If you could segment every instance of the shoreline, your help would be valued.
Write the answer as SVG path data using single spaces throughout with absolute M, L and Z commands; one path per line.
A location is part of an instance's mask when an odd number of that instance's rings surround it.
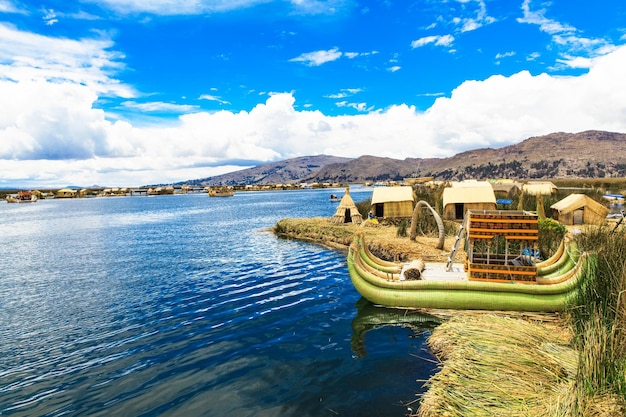
M 577 375 L 580 352 L 575 348 L 574 335 L 565 317 L 557 313 L 542 313 L 439 310 L 424 312 L 445 320 L 432 333 L 427 342 L 430 350 L 440 359 L 440 370 L 424 383 L 428 390 L 415 400 L 407 403 L 409 416 L 420 417 L 485 415 L 490 416 L 506 415 L 517 416 L 575 416 Z M 420 257 L 428 262 L 445 262 L 455 239 L 447 236 L 443 250 L 435 250 L 437 238 L 421 236 L 414 241 L 396 235 L 396 228 L 392 226 L 365 227 L 352 225 L 332 225 L 327 218 L 308 219 L 282 219 L 271 230 L 278 236 L 310 242 L 346 251 L 356 231 L 365 232 L 371 252 L 384 259 L 406 261 Z M 616 400 L 602 398 L 587 405 L 587 410 L 604 417 L 623 416 L 623 410 Z M 459 251 L 454 259 L 462 261 L 465 251 Z

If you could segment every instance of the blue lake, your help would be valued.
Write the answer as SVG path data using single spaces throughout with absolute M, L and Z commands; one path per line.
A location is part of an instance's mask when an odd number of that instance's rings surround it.
M 175 196 L 42 200 L 34 204 L 0 204 L 0 415 L 30 416 L 404 416 L 425 381 L 437 368 L 425 345 L 431 324 L 419 325 L 420 317 L 375 307 L 361 299 L 350 283 L 344 253 L 313 244 L 278 238 L 267 230 L 283 217 L 333 216 L 337 204 L 327 200 L 331 192 L 343 196 L 343 189 L 272 192 L 245 192 L 229 198 L 209 198 L 206 193 Z M 371 197 L 371 188 L 354 188 L 350 194 L 357 202 Z

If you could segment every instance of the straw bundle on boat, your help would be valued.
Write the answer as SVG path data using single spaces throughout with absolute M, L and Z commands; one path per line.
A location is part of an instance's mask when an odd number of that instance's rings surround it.
M 422 278 L 422 273 L 425 268 L 425 263 L 422 259 L 418 259 L 404 265 L 401 271 L 400 276 L 400 280 L 418 280 Z

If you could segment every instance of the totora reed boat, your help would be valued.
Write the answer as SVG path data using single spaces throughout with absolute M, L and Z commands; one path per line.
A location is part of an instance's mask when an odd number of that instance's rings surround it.
M 420 260 L 404 263 L 386 261 L 377 257 L 370 252 L 362 234 L 357 234 L 350 247 L 347 260 L 349 273 L 355 289 L 366 299 L 375 304 L 390 307 L 416 308 L 553 312 L 564 310 L 574 298 L 586 275 L 587 265 L 592 258 L 588 253 L 581 254 L 575 241 L 570 234 L 565 237 L 554 255 L 541 262 L 536 262 L 533 257 L 523 254 L 534 253 L 531 247 L 536 247 L 538 229 L 536 216 L 523 212 L 480 211 L 468 213 L 457 238 L 457 243 L 465 235 L 467 257 L 465 265 L 453 263 L 457 245 L 456 241 L 447 263 L 426 263 Z M 515 257 L 511 251 L 517 251 L 521 254 Z
M 6 201 L 9 203 L 29 203 L 36 202 L 38 199 L 36 195 L 30 191 L 19 191 L 16 196 L 14 196 L 10 195 L 6 197 Z
M 210 197 L 233 197 L 234 195 L 234 190 L 230 188 L 213 188 L 209 189 L 208 193 Z

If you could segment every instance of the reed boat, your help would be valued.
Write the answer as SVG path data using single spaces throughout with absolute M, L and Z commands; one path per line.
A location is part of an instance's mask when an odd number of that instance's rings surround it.
M 234 196 L 234 190 L 227 188 L 211 188 L 213 189 L 209 189 L 208 193 L 210 197 L 230 197 Z
M 521 251 L 536 240 L 535 222 L 529 222 L 526 213 L 513 221 L 509 214 L 495 216 L 484 211 L 478 217 L 466 216 L 462 229 L 466 228 L 467 257 L 464 264 L 453 262 L 456 244 L 447 263 L 393 262 L 378 258 L 369 251 L 362 233 L 356 235 L 349 249 L 347 260 L 349 273 L 355 289 L 366 299 L 375 304 L 389 307 L 416 308 L 553 312 L 565 310 L 576 295 L 586 275 L 590 255 L 579 251 L 578 245 L 570 234 L 565 237 L 554 255 L 544 261 L 536 262 L 526 257 L 514 256 L 508 251 L 512 246 Z M 506 248 L 505 253 L 495 253 L 489 252 L 497 246 L 492 240 L 497 234 L 502 246 Z M 496 221 L 490 223 L 494 228 L 488 231 L 489 218 Z M 480 252 L 481 245 L 487 248 L 487 253 Z M 416 274 L 406 275 L 412 269 Z M 462 237 L 460 231 L 457 241 Z M 483 245 L 489 239 L 489 244 Z
M 35 202 L 38 200 L 37 196 L 33 193 L 29 191 L 19 191 L 17 195 L 18 196 L 12 196 L 10 195 L 6 197 L 6 201 L 9 203 L 28 203 Z

